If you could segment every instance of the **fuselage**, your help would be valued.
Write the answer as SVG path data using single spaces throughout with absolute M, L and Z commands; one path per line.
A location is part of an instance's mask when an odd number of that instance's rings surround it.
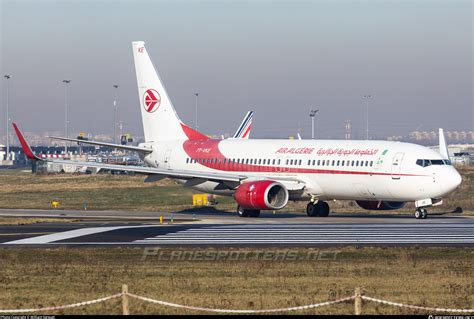
M 430 198 L 440 198 L 452 192 L 461 182 L 461 177 L 448 160 L 444 160 L 438 152 L 416 144 L 384 141 L 334 140 L 282 140 L 254 139 L 250 140 L 232 139 L 218 140 L 210 139 L 200 140 L 171 140 L 152 144 L 153 152 L 143 158 L 147 164 L 153 167 L 177 170 L 190 170 L 198 172 L 224 172 L 237 175 L 244 174 L 256 179 L 260 176 L 282 180 L 298 180 L 305 184 L 303 188 L 289 186 L 291 200 L 306 200 L 312 197 L 324 199 L 380 200 L 395 201 L 414 201 Z M 204 192 L 223 195 L 232 195 L 234 190 L 217 181 L 198 181 L 193 187 Z

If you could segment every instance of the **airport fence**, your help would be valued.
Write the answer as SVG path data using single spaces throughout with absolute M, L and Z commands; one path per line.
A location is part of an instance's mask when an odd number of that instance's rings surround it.
M 363 301 L 373 302 L 396 307 L 440 313 L 465 313 L 474 314 L 474 309 L 461 309 L 434 307 L 426 307 L 400 303 L 364 296 L 360 288 L 356 288 L 354 295 L 340 299 L 313 304 L 283 308 L 267 309 L 258 309 L 254 310 L 248 309 L 221 309 L 191 306 L 178 304 L 136 295 L 129 292 L 127 285 L 123 285 L 121 293 L 92 300 L 67 305 L 25 309 L 14 309 L 0 310 L 0 314 L 34 313 L 45 312 L 50 312 L 74 308 L 82 307 L 105 302 L 113 299 L 122 298 L 122 315 L 130 315 L 129 298 L 164 306 L 189 310 L 213 313 L 246 314 L 281 313 L 313 309 L 351 301 L 354 305 L 354 315 L 361 315 L 362 311 Z

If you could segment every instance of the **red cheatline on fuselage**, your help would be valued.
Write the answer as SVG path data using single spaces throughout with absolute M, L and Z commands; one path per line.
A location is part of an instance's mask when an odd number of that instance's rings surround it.
M 407 176 L 423 176 L 425 175 L 390 173 L 367 171 L 356 171 L 336 169 L 328 169 L 306 168 L 282 166 L 251 164 L 232 162 L 231 159 L 225 157 L 221 152 L 218 145 L 223 140 L 207 139 L 191 139 L 183 142 L 183 147 L 187 155 L 192 159 L 198 161 L 197 163 L 209 168 L 221 171 L 230 172 L 249 172 L 282 173 L 318 174 L 357 175 Z

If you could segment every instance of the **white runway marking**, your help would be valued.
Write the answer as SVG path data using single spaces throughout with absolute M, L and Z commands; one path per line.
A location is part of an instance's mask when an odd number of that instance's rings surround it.
M 85 228 L 79 229 L 63 232 L 41 236 L 17 240 L 3 243 L 4 244 L 45 244 L 52 243 L 57 241 L 69 239 L 76 238 L 88 235 L 101 233 L 119 229 L 130 228 L 153 227 L 148 225 L 146 226 L 133 226 L 111 227 L 103 227 Z
M 184 225 L 149 225 L 131 226 L 97 227 L 85 228 L 17 240 L 3 243 L 5 245 L 34 245 L 38 244 L 53 245 L 156 245 L 219 245 L 224 244 L 251 245 L 255 244 L 270 245 L 294 244 L 298 245 L 325 244 L 455 244 L 474 245 L 474 223 L 442 223 L 420 224 L 415 222 L 408 224 L 382 223 L 328 224 L 271 224 L 205 225 L 189 225 L 182 227 Z M 142 233 L 147 234 L 140 238 L 140 232 L 133 232 L 133 236 L 126 230 L 137 228 L 152 228 L 161 227 L 158 236 L 146 238 L 151 235 L 149 230 Z M 86 236 L 100 234 L 91 238 Z M 109 235 L 110 231 L 117 231 Z
M 151 244 L 158 245 L 163 244 L 178 245 L 229 244 L 355 244 L 446 244 L 474 244 L 474 224 L 446 224 L 425 224 L 421 225 L 415 224 L 404 225 L 396 224 L 349 224 L 339 225 L 335 224 L 279 225 L 235 225 L 213 226 L 183 230 L 132 242 L 136 244 Z

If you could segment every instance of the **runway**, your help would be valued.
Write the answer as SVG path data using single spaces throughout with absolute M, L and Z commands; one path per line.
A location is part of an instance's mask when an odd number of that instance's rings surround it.
M 271 214 L 258 218 L 239 218 L 232 214 L 212 216 L 204 215 L 195 216 L 195 221 L 187 214 L 175 214 L 173 224 L 167 214 L 164 224 L 160 224 L 150 216 L 135 216 L 126 221 L 114 219 L 95 220 L 94 214 L 89 214 L 91 220 L 78 223 L 49 223 L 19 226 L 0 226 L 0 247 L 37 246 L 64 246 L 68 247 L 91 246 L 214 246 L 328 246 L 393 245 L 397 246 L 416 245 L 443 246 L 474 246 L 474 218 L 467 216 L 434 216 L 426 220 L 417 220 L 410 216 L 401 216 L 389 218 L 361 216 L 335 216 L 328 218 L 310 218 L 303 215 L 288 214 L 288 217 L 276 217 Z

